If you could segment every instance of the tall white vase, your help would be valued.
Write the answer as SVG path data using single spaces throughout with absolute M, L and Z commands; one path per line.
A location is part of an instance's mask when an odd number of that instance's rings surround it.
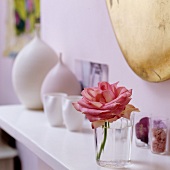
M 51 47 L 50 48 L 47 44 L 42 41 L 39 35 L 39 31 L 37 31 L 35 36 L 32 41 L 21 50 L 17 56 L 13 66 L 12 75 L 12 79 L 14 88 L 17 95 L 21 103 L 30 109 L 42 109 L 43 107 L 41 99 L 41 86 L 44 79 L 47 74 L 50 70 L 58 61 L 58 57 Z
M 54 68 L 53 67 L 47 75 L 42 85 L 41 92 L 41 96 L 45 95 L 43 94 L 59 92 L 65 93 L 69 95 L 79 95 L 81 91 L 81 86 L 79 82 L 76 77 L 70 69 L 63 63 L 61 54 L 60 53 L 59 61 Z

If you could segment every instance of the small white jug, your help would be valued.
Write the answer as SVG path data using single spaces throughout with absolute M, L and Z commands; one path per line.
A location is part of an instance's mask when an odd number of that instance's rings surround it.
M 67 97 L 67 94 L 65 93 L 48 93 L 43 95 L 43 103 L 44 111 L 51 126 L 62 126 L 63 124 L 62 108 L 66 97 Z
M 83 122 L 85 117 L 82 113 L 77 111 L 73 106 L 72 103 L 77 101 L 82 98 L 82 96 L 76 95 L 70 95 L 72 96 L 67 96 L 64 103 L 63 108 L 63 117 L 64 123 L 66 127 L 69 131 L 80 131 L 82 128 Z

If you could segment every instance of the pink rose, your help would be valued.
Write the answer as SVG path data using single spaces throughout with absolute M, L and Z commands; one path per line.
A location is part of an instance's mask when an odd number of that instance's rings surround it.
M 134 110 L 139 111 L 132 105 L 128 105 L 131 99 L 132 91 L 133 90 L 128 90 L 124 87 L 118 87 L 117 84 L 119 83 L 110 84 L 106 82 L 98 82 L 98 87 L 86 88 L 81 93 L 83 97 L 82 99 L 75 103 L 73 103 L 74 108 L 86 115 L 86 117 L 91 123 L 92 121 L 92 127 L 95 128 L 102 125 L 105 121 L 107 121 L 111 122 L 116 120 L 120 118 L 120 117 L 124 117 L 129 118 L 130 113 Z

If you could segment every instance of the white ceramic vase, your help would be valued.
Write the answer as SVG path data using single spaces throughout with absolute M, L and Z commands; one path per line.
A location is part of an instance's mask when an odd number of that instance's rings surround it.
M 32 41 L 23 48 L 19 53 L 16 58 L 13 66 L 12 75 L 12 80 L 14 88 L 15 91 L 21 103 L 30 109 L 42 109 L 41 90 L 41 86 L 44 79 L 47 74 L 53 66 L 57 64 L 58 58 L 57 54 L 48 45 L 42 41 L 39 35 L 39 31 L 36 31 L 36 34 Z
M 63 63 L 61 53 L 59 59 L 59 60 L 55 67 L 52 68 L 45 78 L 42 85 L 41 92 L 41 96 L 48 93 L 53 93 L 60 92 L 65 93 L 69 95 L 80 95 L 81 90 L 81 86 L 79 81 L 78 81 L 76 77 L 70 69 Z

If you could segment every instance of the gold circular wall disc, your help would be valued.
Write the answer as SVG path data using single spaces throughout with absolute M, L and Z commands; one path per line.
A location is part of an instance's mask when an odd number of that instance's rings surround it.
M 147 81 L 154 82 L 159 82 L 164 81 L 170 78 L 170 0 L 106 0 L 106 2 L 112 25 L 118 42 L 121 50 L 128 64 L 135 73 L 143 79 Z

